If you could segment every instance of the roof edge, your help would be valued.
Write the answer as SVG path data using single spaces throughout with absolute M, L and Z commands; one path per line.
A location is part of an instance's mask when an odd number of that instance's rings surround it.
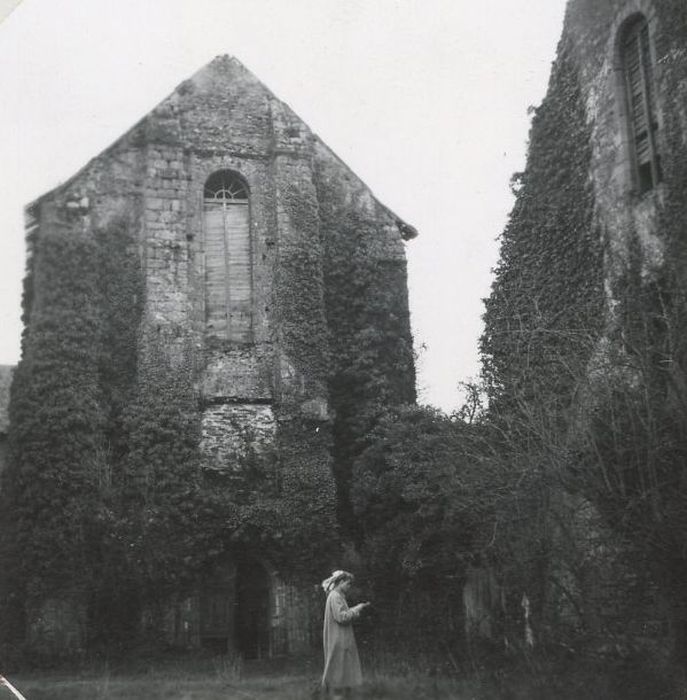
M 133 124 L 121 135 L 101 151 L 91 158 L 69 178 L 35 198 L 24 206 L 25 218 L 35 217 L 41 202 L 65 189 L 79 177 L 96 161 L 109 153 L 124 141 L 131 133 L 144 124 L 145 120 L 160 106 L 168 100 L 186 84 L 195 77 L 215 64 L 226 62 L 231 62 L 256 80 L 271 97 L 285 106 L 308 130 L 319 143 L 324 148 L 349 172 L 353 175 L 370 194 L 375 202 L 395 221 L 403 240 L 408 241 L 418 237 L 417 229 L 406 222 L 378 199 L 372 190 L 362 178 L 341 158 L 336 153 L 321 137 L 311 130 L 309 126 L 288 103 L 281 99 L 235 56 L 228 54 L 219 54 L 210 61 L 196 71 L 188 78 L 178 83 L 172 91 L 156 104 L 142 117 Z

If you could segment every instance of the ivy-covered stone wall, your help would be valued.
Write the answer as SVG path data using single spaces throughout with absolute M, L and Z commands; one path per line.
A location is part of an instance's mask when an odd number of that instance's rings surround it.
M 533 113 L 527 168 L 512 179 L 517 200 L 502 238 L 500 258 L 491 295 L 486 303 L 486 331 L 482 339 L 486 376 L 497 394 L 505 381 L 545 387 L 551 378 L 555 389 L 561 379 L 546 377 L 546 365 L 567 354 L 580 358 L 580 348 L 599 353 L 598 338 L 609 339 L 620 333 L 618 309 L 628 273 L 636 270 L 644 284 L 660 276 L 667 260 L 666 249 L 676 239 L 666 235 L 667 221 L 679 222 L 682 190 L 676 170 L 684 145 L 687 110 L 685 99 L 685 7 L 680 1 L 620 0 L 599 3 L 592 0 L 572 0 L 567 7 L 565 26 L 545 99 Z M 651 31 L 659 126 L 657 138 L 664 178 L 661 185 L 640 196 L 632 178 L 624 79 L 619 54 L 619 38 L 622 25 L 640 12 L 647 18 Z
M 526 170 L 512 177 L 516 200 L 507 226 L 501 237 L 501 249 L 491 293 L 486 301 L 485 330 L 481 343 L 485 374 L 493 400 L 511 402 L 534 399 L 538 392 L 565 397 L 575 379 L 574 368 L 567 376 L 560 373 L 560 359 L 576 346 L 572 355 L 577 363 L 586 361 L 576 355 L 580 348 L 590 347 L 599 330 L 604 306 L 603 291 L 603 240 L 596 213 L 596 201 L 590 175 L 593 148 L 583 92 L 571 42 L 563 38 L 553 69 L 548 94 L 533 115 Z
M 324 288 L 331 357 L 329 386 L 332 406 L 336 414 L 334 426 L 334 468 L 337 481 L 339 516 L 348 536 L 356 541 L 360 536 L 349 500 L 352 463 L 366 445 L 367 437 L 385 408 L 398 404 L 415 402 L 415 375 L 407 293 L 407 275 L 404 242 L 416 234 L 371 196 L 369 190 L 328 151 L 321 147 L 316 150 L 316 174 L 324 248 Z
M 682 410 L 685 382 L 684 322 L 687 129 L 687 6 L 678 0 L 570 0 L 546 98 L 533 113 L 526 169 L 512 178 L 516 201 L 501 240 L 501 252 L 490 297 L 486 300 L 485 331 L 480 343 L 492 417 L 512 438 L 513 449 L 540 470 L 546 522 L 562 521 L 551 505 L 557 497 L 585 499 L 595 519 L 593 531 L 576 535 L 575 550 L 590 562 L 596 554 L 591 539 L 604 540 L 605 589 L 579 593 L 586 610 L 600 610 L 594 629 L 629 637 L 630 622 L 609 604 L 608 589 L 635 601 L 637 583 L 642 580 L 644 601 L 634 612 L 645 630 L 671 628 L 685 659 L 684 598 L 670 579 L 684 576 L 679 532 L 684 532 L 686 503 L 682 480 L 684 420 Z M 655 138 L 663 178 L 653 188 L 640 193 L 634 173 L 631 126 L 620 47 L 623 29 L 640 15 L 647 20 L 656 104 Z M 668 617 L 644 603 L 658 594 L 663 605 L 674 606 Z M 561 564 L 564 553 L 548 562 Z M 550 542 L 553 552 L 561 542 Z
M 25 285 L 25 338 L 11 402 L 12 461 L 3 485 L 3 518 L 15 528 L 2 541 L 16 576 L 3 576 L 2 604 L 18 614 L 9 637 L 52 648 L 68 640 L 68 651 L 111 645 L 145 633 L 161 641 L 203 644 L 203 591 L 217 585 L 224 570 L 227 596 L 249 558 L 269 573 L 275 654 L 298 650 L 312 637 L 312 621 L 277 612 L 285 590 L 304 616 L 312 615 L 311 587 L 338 559 L 342 537 L 336 505 L 347 501 L 347 468 L 383 404 L 415 400 L 403 240 L 412 230 L 376 201 L 369 191 L 295 115 L 234 59 L 220 57 L 187 81 L 124 136 L 63 185 L 29 207 L 29 268 Z M 205 319 L 205 260 L 203 190 L 209 175 L 227 169 L 241 176 L 249 193 L 252 276 L 251 342 L 236 343 L 207 334 Z M 45 539 L 31 523 L 46 519 Z M 52 400 L 38 407 L 46 391 L 65 401 Z

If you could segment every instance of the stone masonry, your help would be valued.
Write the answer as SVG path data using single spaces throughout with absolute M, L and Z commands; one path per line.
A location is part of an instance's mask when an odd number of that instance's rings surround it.
M 342 202 L 373 227 L 366 248 L 374 260 L 398 270 L 395 294 L 405 307 L 404 336 L 409 338 L 404 242 L 416 232 L 377 201 L 364 184 L 298 118 L 235 59 L 221 55 L 185 82 L 129 131 L 63 185 L 33 202 L 27 209 L 28 228 L 35 240 L 50 236 L 56 220 L 81 231 L 101 230 L 118 221 L 135 233 L 144 277 L 144 306 L 137 352 L 142 363 L 161 347 L 171 368 L 191 365 L 196 396 L 201 409 L 202 437 L 200 448 L 205 470 L 234 479 L 247 455 L 268 456 L 280 463 L 279 445 L 288 440 L 291 461 L 330 471 L 333 416 L 329 399 L 329 328 L 324 299 L 323 258 L 334 234 L 321 222 L 318 177 L 339 189 Z M 202 600 L 203 589 L 168 612 L 167 634 L 171 642 L 194 646 L 217 643 L 255 656 L 299 652 L 313 642 L 311 593 L 295 586 L 257 550 L 249 564 L 230 560 L 207 579 L 215 603 Z M 206 327 L 208 265 L 206 184 L 214 174 L 224 172 L 241 183 L 247 193 L 250 257 L 249 334 L 240 342 L 213 333 Z M 266 597 L 259 630 L 246 633 L 253 641 L 248 652 L 226 621 L 225 628 L 209 633 L 208 604 L 236 605 L 237 581 L 249 571 Z M 43 628 L 69 627 L 65 601 L 46 600 L 36 606 L 29 626 L 37 636 Z M 73 604 L 74 620 L 81 619 L 83 609 Z

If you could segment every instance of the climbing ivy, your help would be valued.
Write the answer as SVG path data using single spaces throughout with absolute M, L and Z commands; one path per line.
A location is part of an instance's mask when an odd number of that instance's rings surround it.
M 576 67 L 569 44 L 562 43 L 553 70 L 548 94 L 533 116 L 526 169 L 513 177 L 516 201 L 501 239 L 501 249 L 491 293 L 485 304 L 485 330 L 480 342 L 484 376 L 492 402 L 531 398 L 541 391 L 562 397 L 569 393 L 576 373 L 562 370 L 564 357 L 586 362 L 581 352 L 599 332 L 602 315 L 602 246 L 601 233 L 594 219 L 594 197 L 589 176 L 591 152 L 590 133 Z
M 259 551 L 288 581 L 312 581 L 313 572 L 338 563 L 340 537 L 336 514 L 336 486 L 346 508 L 352 458 L 366 445 L 366 436 L 388 405 L 415 399 L 404 262 L 379 261 L 373 250 L 384 234 L 378 219 L 387 215 L 347 196 L 348 183 L 328 181 L 298 182 L 294 175 L 281 182 L 282 203 L 294 231 L 280 243 L 273 299 L 279 350 L 304 382 L 278 387 L 282 399 L 275 407 L 275 445 L 263 448 L 245 434 L 246 453 L 229 455 L 220 470 L 203 469 L 202 405 L 197 388 L 201 363 L 195 338 L 182 327 L 150 324 L 143 316 L 145 300 L 139 246 L 132 223 L 121 218 L 95 231 L 81 212 L 63 212 L 41 222 L 25 284 L 25 346 L 12 393 L 12 460 L 5 476 L 2 544 L 8 567 L 0 593 L 7 610 L 31 611 L 32 602 L 71 598 L 86 608 L 89 647 L 123 647 L 140 632 L 144 618 L 160 633 L 169 605 L 198 590 L 202 578 L 229 555 Z M 301 405 L 331 397 L 329 417 Z M 25 621 L 19 613 L 15 627 L 18 637 L 25 635 Z
M 607 382 L 598 389 L 599 402 L 591 418 L 589 441 L 592 453 L 583 476 L 583 485 L 613 529 L 626 537 L 638 560 L 650 573 L 665 605 L 669 606 L 673 644 L 673 662 L 687 669 L 687 598 L 684 585 L 687 563 L 684 532 L 687 521 L 687 494 L 683 470 L 687 455 L 687 315 L 687 245 L 683 231 L 687 212 L 687 166 L 685 132 L 687 85 L 687 8 L 683 3 L 670 0 L 657 6 L 654 39 L 658 64 L 657 102 L 662 118 L 658 139 L 663 181 L 653 195 L 656 208 L 656 236 L 664 248 L 661 268 L 650 275 L 643 274 L 640 242 L 633 241 L 629 263 L 615 290 L 618 298 L 616 313 L 621 320 L 623 360 L 633 381 Z
M 120 414 L 135 367 L 135 340 L 128 328 L 135 327 L 140 296 L 137 254 L 126 245 L 132 243 L 121 223 L 114 223 L 106 230 L 93 232 L 66 218 L 45 227 L 33 241 L 33 255 L 25 286 L 24 317 L 28 323 L 23 338 L 22 359 L 15 374 L 10 403 L 10 460 L 3 478 L 2 538 L 3 560 L 10 574 L 3 578 L 4 601 L 16 615 L 17 629 L 2 628 L 7 635 L 23 634 L 22 610 L 33 616 L 39 613 L 41 600 L 73 596 L 87 598 L 102 580 L 107 557 L 101 545 L 113 514 L 113 455 L 122 450 L 116 440 Z
M 152 627 L 159 632 L 165 605 L 174 595 L 192 589 L 196 570 L 207 555 L 201 545 L 202 513 L 200 458 L 198 447 L 200 439 L 200 415 L 192 384 L 192 370 L 187 349 L 183 345 L 175 364 L 159 339 L 151 331 L 140 340 L 144 351 L 139 359 L 135 393 L 123 416 L 126 448 L 122 458 L 118 519 L 113 539 L 119 547 L 123 568 L 119 575 L 135 593 L 143 611 L 153 620 Z
M 93 546 L 90 534 L 102 511 L 97 482 L 104 476 L 102 396 L 98 382 L 98 353 L 91 339 L 100 332 L 96 298 L 92 293 L 97 287 L 95 268 L 96 249 L 90 237 L 57 228 L 52 235 L 39 241 L 33 280 L 43 291 L 33 299 L 32 328 L 24 337 L 23 359 L 17 369 L 10 402 L 10 465 L 3 477 L 3 527 L 4 563 L 14 572 L 16 588 L 8 592 L 22 606 L 46 596 L 87 588 L 93 579 L 88 553 Z
M 655 6 L 654 30 L 658 107 L 662 117 L 658 137 L 664 181 L 646 196 L 657 213 L 654 234 L 664 253 L 662 268 L 647 273 L 638 232 L 627 226 L 624 269 L 604 267 L 602 236 L 594 216 L 595 201 L 591 186 L 591 116 L 585 112 L 572 36 L 564 35 L 544 102 L 534 115 L 526 170 L 514 178 L 516 202 L 504 234 L 492 293 L 486 303 L 485 331 L 480 343 L 493 421 L 510 439 L 510 459 L 514 466 L 522 458 L 545 477 L 546 517 L 555 498 L 583 495 L 602 517 L 603 527 L 623 542 L 636 582 L 648 572 L 670 606 L 677 661 L 684 667 L 687 656 L 687 609 L 682 584 L 687 566 L 683 555 L 687 500 L 684 488 L 685 432 L 686 321 L 684 313 L 686 293 L 684 220 L 687 209 L 687 173 L 684 130 L 687 75 L 687 9 L 683 3 L 670 0 Z M 583 0 L 570 6 L 585 22 L 608 21 L 608 8 Z M 561 564 L 548 540 L 547 566 Z M 604 308 L 606 280 L 613 303 Z M 627 207 L 639 206 L 635 195 L 627 195 Z
M 359 540 L 361 533 L 357 527 L 350 502 L 351 470 L 354 459 L 367 444 L 367 436 L 389 406 L 415 402 L 415 374 L 409 319 L 405 260 L 380 260 L 377 253 L 380 237 L 385 235 L 380 225 L 380 212 L 359 199 L 367 195 L 356 190 L 354 185 L 328 172 L 329 164 L 323 160 L 318 165 L 317 185 L 323 234 L 325 243 L 324 260 L 325 303 L 332 359 L 329 376 L 330 397 L 336 417 L 333 431 L 334 472 L 337 485 L 339 518 L 348 534 Z

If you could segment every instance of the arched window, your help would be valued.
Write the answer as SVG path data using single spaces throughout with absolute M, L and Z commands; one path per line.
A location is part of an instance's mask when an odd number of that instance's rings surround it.
M 625 27 L 621 35 L 620 50 L 625 89 L 632 162 L 636 189 L 641 193 L 651 190 L 661 179 L 660 159 L 657 147 L 657 139 L 658 123 L 655 97 L 656 92 L 649 25 L 644 15 L 637 15 Z
M 241 178 L 231 171 L 221 170 L 208 177 L 204 190 L 205 301 L 207 334 L 236 342 L 250 342 L 252 338 L 252 274 L 249 197 L 247 187 Z

